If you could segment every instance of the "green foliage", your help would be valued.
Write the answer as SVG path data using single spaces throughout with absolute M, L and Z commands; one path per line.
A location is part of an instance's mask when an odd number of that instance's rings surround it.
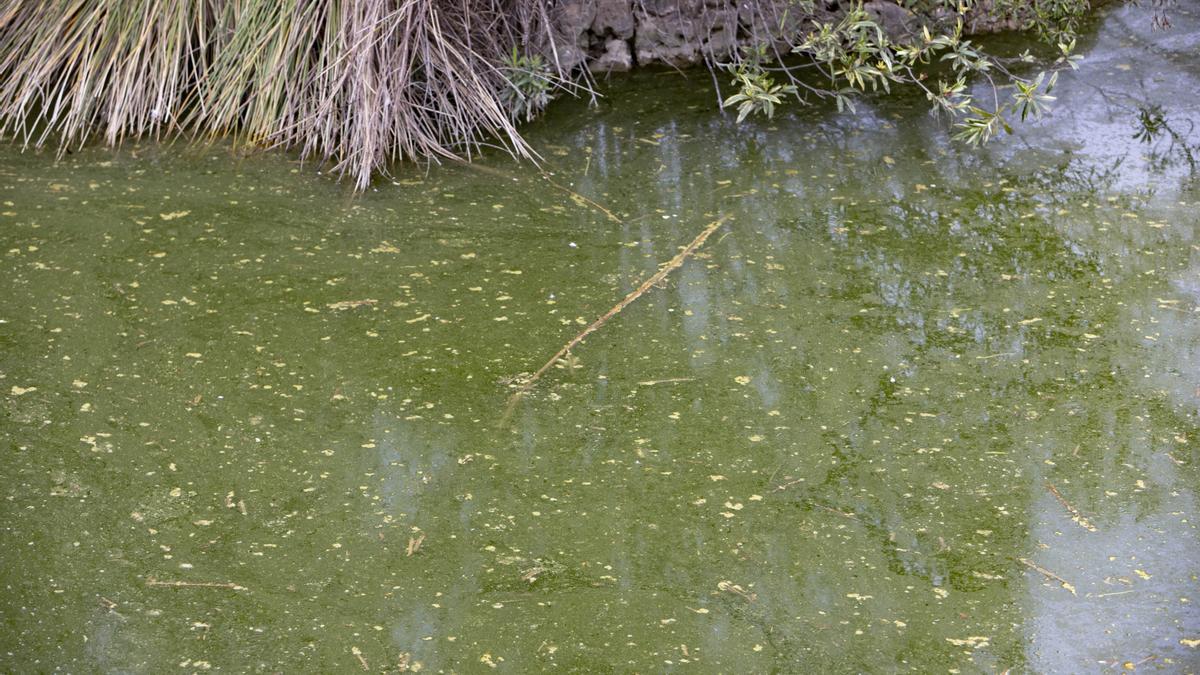
M 514 120 L 523 118 L 528 122 L 550 102 L 554 85 L 553 74 L 549 65 L 538 55 L 520 55 L 515 45 L 503 66 L 508 85 L 500 91 L 500 99 Z
M 1074 54 L 1076 26 L 1088 6 L 1087 0 L 1010 0 L 1011 7 L 1026 12 L 1026 25 L 1058 49 L 1058 57 L 1029 76 L 1010 69 L 1014 64 L 1036 65 L 1039 60 L 1028 52 L 1014 59 L 997 58 L 963 36 L 964 19 L 972 6 L 952 0 L 908 0 L 907 4 L 927 14 L 940 10 L 956 18 L 951 24 L 923 25 L 918 34 L 893 39 L 859 1 L 834 21 L 811 21 L 811 30 L 793 37 L 791 52 L 808 60 L 807 66 L 822 74 L 823 83 L 792 76 L 792 67 L 775 68 L 789 78 L 788 83 L 777 84 L 766 71 L 762 48 L 727 66 L 740 92 L 724 100 L 724 106 L 739 105 L 739 122 L 756 110 L 770 117 L 783 96 L 833 98 L 839 110 L 854 109 L 854 98 L 870 92 L 890 91 L 893 85 L 913 86 L 923 91 L 934 109 L 952 117 L 957 128 L 956 139 L 973 145 L 986 142 L 1002 131 L 1011 132 L 1010 118 L 1022 121 L 1042 116 L 1049 108 L 1059 71 L 1075 68 L 1079 57 Z M 984 84 L 986 103 L 971 93 L 971 83 Z M 998 3 L 1005 12 L 1010 4 Z
M 1033 31 L 1041 39 L 1049 44 L 1068 41 L 1074 38 L 1081 21 L 1091 7 L 1091 0 L 995 0 L 991 12 L 996 16 L 1015 20 L 1020 30 Z
M 738 111 L 737 121 L 741 122 L 752 113 L 760 113 L 769 119 L 773 118 L 775 107 L 782 103 L 781 96 L 797 93 L 796 86 L 789 84 L 776 84 L 764 67 L 768 62 L 765 45 L 747 51 L 749 57 L 727 67 L 734 77 L 733 85 L 739 87 L 739 92 L 726 98 L 722 103 L 722 107 L 726 108 L 737 105 Z

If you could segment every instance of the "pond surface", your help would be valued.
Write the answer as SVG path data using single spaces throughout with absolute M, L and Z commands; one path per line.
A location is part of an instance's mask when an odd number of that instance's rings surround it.
M 220 147 L 85 149 L 56 162 L 50 154 L 0 152 L 0 440 L 0 585 L 0 670 L 8 672 L 336 671 L 517 672 L 1012 672 L 1195 671 L 1200 665 L 1200 189 L 1183 153 L 1133 139 L 1138 103 L 1157 103 L 1191 144 L 1200 141 L 1199 16 L 1180 5 L 1173 32 L 1152 34 L 1145 12 L 1117 10 L 1089 29 L 1083 69 L 1060 86 L 1057 115 L 977 152 L 963 152 L 918 97 L 881 100 L 850 116 L 793 106 L 774 120 L 739 127 L 715 114 L 707 74 L 644 73 L 612 82 L 598 108 L 566 101 L 528 130 L 552 177 L 497 156 L 470 167 L 410 168 L 363 197 L 280 154 L 234 159 Z M 515 386 L 719 217 L 729 218 L 681 268 L 600 328 L 514 402 Z

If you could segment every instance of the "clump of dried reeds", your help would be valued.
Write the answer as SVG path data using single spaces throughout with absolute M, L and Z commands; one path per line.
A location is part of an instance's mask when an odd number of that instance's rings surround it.
M 127 137 L 226 134 L 257 146 L 295 148 L 304 155 L 328 159 L 360 189 L 395 160 L 470 156 L 486 144 L 499 144 L 518 156 L 532 154 L 515 128 L 504 91 L 513 86 L 505 65 L 515 46 L 523 50 L 551 43 L 545 3 L 536 0 L 0 0 L 0 131 L 27 145 L 79 145 L 97 134 L 112 145 Z M 551 67 L 546 77 L 562 76 Z

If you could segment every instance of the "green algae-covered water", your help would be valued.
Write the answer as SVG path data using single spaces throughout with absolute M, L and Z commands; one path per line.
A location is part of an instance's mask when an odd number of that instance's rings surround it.
M 130 144 L 118 152 L 89 148 L 61 159 L 9 149 L 0 154 L 0 496 L 0 670 L 7 672 L 927 672 L 1195 672 L 1200 666 L 1200 422 L 1200 190 L 1184 151 L 1133 140 L 1139 103 L 1158 103 L 1184 137 L 1200 143 L 1200 66 L 1195 9 L 1177 7 L 1174 32 L 1152 34 L 1146 13 L 1113 11 L 1090 29 L 1086 65 L 1059 88 L 1058 115 L 979 151 L 963 151 L 916 97 L 880 100 L 849 116 L 798 109 L 741 128 L 715 114 L 706 74 L 643 73 L 611 83 L 598 108 L 566 101 L 528 130 L 551 178 L 497 156 L 470 167 L 409 168 L 362 196 L 277 154 L 238 159 L 221 150 Z M 728 220 L 680 269 L 589 337 L 513 405 L 514 386 L 721 216 Z

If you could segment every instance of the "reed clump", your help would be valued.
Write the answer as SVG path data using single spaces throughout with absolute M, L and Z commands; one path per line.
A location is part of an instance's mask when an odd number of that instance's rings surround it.
M 114 146 L 127 137 L 230 136 L 247 145 L 296 149 L 304 156 L 324 159 L 361 189 L 394 161 L 470 157 L 486 145 L 499 145 L 518 156 L 534 155 L 515 128 L 515 114 L 528 115 L 530 106 L 544 104 L 547 85 L 569 86 L 554 58 L 514 60 L 514 51 L 539 53 L 553 41 L 545 3 L 534 0 L 0 0 L 0 132 L 28 146 L 55 145 L 64 150 L 97 137 Z

